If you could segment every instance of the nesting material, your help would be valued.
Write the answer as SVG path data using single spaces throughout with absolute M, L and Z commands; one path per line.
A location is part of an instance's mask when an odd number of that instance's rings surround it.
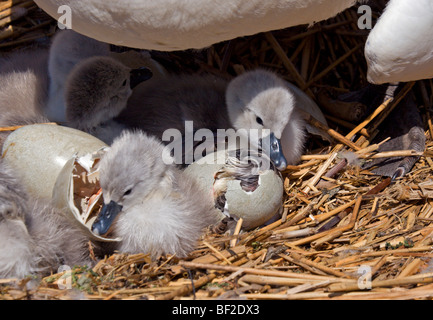
M 369 158 L 378 156 L 377 149 L 371 142 L 378 131 L 374 119 L 388 120 L 386 111 L 395 101 L 388 101 L 360 123 L 349 123 L 338 116 L 329 114 L 318 99 L 318 92 L 325 88 L 341 93 L 359 89 L 366 85 L 366 70 L 363 48 L 368 31 L 357 29 L 358 16 L 356 7 L 309 28 L 301 26 L 217 44 L 201 52 L 189 51 L 172 53 L 152 52 L 152 57 L 171 71 L 209 72 L 228 77 L 259 66 L 271 69 L 299 87 L 322 107 L 330 129 L 338 133 L 330 144 L 310 138 L 308 147 L 300 163 L 289 167 L 283 173 L 283 216 L 269 224 L 233 235 L 221 234 L 209 231 L 188 258 L 181 260 L 174 256 L 164 256 L 152 261 L 146 253 L 132 255 L 116 254 L 97 260 L 92 267 L 76 266 L 69 271 L 54 273 L 29 289 L 25 287 L 26 280 L 0 279 L 1 299 L 74 299 L 81 298 L 98 300 L 125 299 L 327 299 L 432 299 L 433 293 L 433 194 L 432 190 L 433 152 L 433 128 L 430 117 L 433 98 L 432 80 L 416 81 L 410 90 L 414 93 L 425 123 L 426 149 L 409 174 L 393 182 L 388 178 L 373 175 L 370 170 L 361 170 L 360 165 Z M 45 20 L 21 18 L 6 26 L 2 32 L 11 27 L 39 28 L 39 38 L 43 36 Z M 25 28 L 2 41 L 0 46 L 17 49 L 34 34 L 27 36 Z M 75 291 L 59 289 L 59 284 L 70 275 Z M 381 11 L 380 0 L 370 4 L 373 10 L 373 23 Z M 357 149 L 353 148 L 338 136 L 353 142 Z M 38 11 L 30 10 L 31 18 Z

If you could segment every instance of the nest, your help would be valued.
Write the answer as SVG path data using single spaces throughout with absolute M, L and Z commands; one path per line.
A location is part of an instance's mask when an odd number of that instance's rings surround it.
M 152 57 L 173 72 L 213 73 L 226 78 L 260 66 L 272 70 L 299 87 L 319 103 L 329 122 L 329 127 L 320 126 L 336 140 L 331 144 L 315 139 L 298 165 L 288 167 L 283 174 L 285 191 L 282 217 L 270 224 L 247 232 L 237 230 L 233 236 L 208 230 L 189 257 L 181 260 L 174 256 L 163 256 L 153 261 L 145 254 L 115 254 L 96 261 L 94 267 L 80 266 L 39 279 L 0 279 L 0 297 L 4 299 L 158 299 L 332 299 L 427 299 L 433 296 L 432 242 L 433 238 L 433 182 L 430 177 L 432 169 L 433 132 L 430 117 L 433 87 L 430 79 L 408 83 L 393 100 L 382 104 L 364 120 L 354 125 L 330 113 L 317 96 L 323 88 L 343 94 L 367 86 L 363 47 L 369 31 L 357 28 L 357 7 L 347 10 L 332 19 L 310 26 L 300 26 L 219 43 L 202 51 L 190 50 L 179 52 L 151 52 Z M 351 151 L 360 159 L 391 155 L 377 153 L 377 144 L 371 143 L 373 134 L 377 129 L 377 120 L 386 121 L 390 110 L 410 91 L 415 94 L 417 106 L 423 117 L 427 148 L 410 172 L 405 177 L 392 182 L 356 165 L 344 166 L 343 151 Z M 57 24 L 31 1 L 9 1 L 0 2 L 0 47 L 7 51 L 47 43 Z M 384 6 L 376 3 L 372 6 L 375 20 Z M 396 155 L 415 155 L 410 150 Z M 63 289 L 68 280 L 72 290 Z

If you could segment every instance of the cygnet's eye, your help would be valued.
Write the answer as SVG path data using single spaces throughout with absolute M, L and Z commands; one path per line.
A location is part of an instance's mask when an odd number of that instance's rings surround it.
M 259 117 L 257 115 L 256 120 L 256 122 L 261 125 L 263 125 L 263 120 Z
M 132 188 L 129 189 L 124 192 L 124 196 L 127 196 L 131 194 L 132 190 Z
M 127 80 L 126 78 L 122 84 L 123 87 L 126 86 L 127 82 Z

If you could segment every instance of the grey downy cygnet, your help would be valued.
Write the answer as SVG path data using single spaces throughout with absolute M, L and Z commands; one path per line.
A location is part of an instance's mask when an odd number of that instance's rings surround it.
M 56 271 L 60 265 L 65 265 L 86 264 L 90 265 L 91 261 L 88 248 L 88 238 L 81 233 L 79 229 L 69 222 L 60 212 L 44 201 L 30 198 L 20 181 L 15 177 L 13 172 L 2 160 L 0 162 L 0 278 L 13 277 L 22 278 L 31 274 L 48 274 Z
M 118 115 L 125 107 L 134 87 L 152 76 L 152 72 L 147 68 L 130 69 L 112 58 L 108 57 L 92 57 L 80 62 L 71 72 L 67 78 L 65 92 L 66 116 L 66 123 L 72 127 L 84 131 L 97 137 L 108 144 L 111 144 L 114 137 L 118 136 L 125 127 L 112 119 Z
M 48 100 L 44 110 L 47 117 L 52 121 L 58 122 L 62 123 L 66 121 L 65 116 L 66 105 L 64 99 L 64 93 L 66 85 L 66 79 L 75 66 L 81 61 L 88 58 L 96 56 L 108 56 L 110 52 L 109 44 L 87 37 L 69 29 L 67 29 L 56 33 L 54 37 L 49 51 L 48 68 L 49 80 L 50 82 Z
M 33 52 L 29 51 L 16 52 L 7 57 L 3 57 L 0 63 L 0 127 L 23 125 L 35 123 L 50 122 L 44 115 L 44 106 L 47 100 L 49 83 L 47 71 L 48 51 L 41 49 L 35 49 Z M 9 132 L 3 130 L 0 134 L 0 147 L 1 147 Z
M 150 77 L 152 72 L 146 68 L 130 69 L 108 56 L 92 56 L 103 49 L 98 48 L 105 45 L 75 33 L 71 30 L 65 30 L 56 35 L 49 53 L 46 49 L 30 50 L 12 54 L 9 58 L 4 58 L 0 65 L 0 127 L 12 126 L 46 122 L 60 120 L 65 122 L 65 90 L 69 92 L 70 97 L 68 107 L 78 110 L 77 104 L 83 103 L 82 95 L 87 93 L 87 100 L 82 109 L 94 101 L 98 116 L 106 104 L 111 117 L 115 115 L 109 111 L 121 112 L 119 108 L 125 107 L 131 88 Z M 92 134 L 93 127 L 88 118 L 83 117 L 85 122 L 78 124 Z M 2 144 L 8 132 L 1 132 L 0 137 L 0 143 Z M 95 85 L 95 76 L 101 76 L 100 82 Z M 72 119 L 72 126 L 78 126 L 74 121 L 81 119 Z M 101 128 L 101 135 L 103 138 L 105 130 Z M 73 90 L 68 90 L 70 82 Z M 77 118 L 81 118 L 82 114 L 76 114 Z M 84 46 L 80 53 L 80 44 Z M 78 91 L 75 95 L 74 89 Z M 100 98 L 102 93 L 104 99 Z M 109 78 L 114 76 L 119 78 Z
M 128 101 L 128 105 L 115 120 L 130 128 L 139 128 L 164 140 L 164 132 L 168 129 L 175 129 L 185 133 L 186 121 L 193 121 L 194 132 L 202 128 L 206 128 L 216 133 L 218 129 L 246 129 L 248 135 L 252 128 L 260 131 L 264 129 L 269 129 L 269 156 L 279 170 L 283 170 L 287 164 L 293 164 L 297 162 L 302 154 L 305 137 L 303 119 L 301 115 L 296 112 L 296 103 L 294 95 L 283 80 L 271 72 L 259 69 L 247 72 L 229 81 L 209 75 L 202 76 L 192 75 L 173 75 L 163 79 L 157 80 L 145 87 L 136 88 Z M 266 148 L 261 142 L 249 136 L 251 143 L 261 148 Z
M 163 254 L 175 254 L 180 257 L 184 257 L 195 248 L 197 241 L 203 233 L 205 228 L 218 222 L 217 214 L 210 201 L 203 201 L 207 196 L 199 187 L 194 179 L 186 176 L 175 166 L 165 164 L 170 156 L 163 144 L 156 138 L 139 131 L 135 132 L 124 131 L 113 143 L 109 150 L 101 160 L 99 168 L 100 172 L 100 183 L 103 193 L 104 205 L 92 228 L 95 233 L 101 234 L 112 233 L 123 240 L 114 248 L 122 252 L 136 253 L 141 252 L 150 253 L 153 258 Z

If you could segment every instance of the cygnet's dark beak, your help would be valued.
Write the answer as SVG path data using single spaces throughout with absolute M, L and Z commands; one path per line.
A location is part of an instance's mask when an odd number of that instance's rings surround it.
M 269 155 L 270 159 L 278 170 L 282 171 L 282 170 L 286 169 L 287 165 L 287 161 L 282 151 L 282 148 L 280 139 L 276 138 L 273 132 L 272 134 L 272 131 L 269 137 L 270 141 L 269 142 L 270 146 L 269 147 Z
M 92 230 L 95 234 L 102 235 L 106 234 L 117 216 L 122 210 L 122 206 L 113 201 L 111 201 L 108 205 L 104 204 L 96 220 L 95 221 L 92 226 Z
M 133 69 L 130 72 L 130 88 L 132 89 L 142 82 L 147 80 L 151 78 L 153 75 L 152 71 L 148 68 L 144 67 L 139 67 L 141 68 Z

